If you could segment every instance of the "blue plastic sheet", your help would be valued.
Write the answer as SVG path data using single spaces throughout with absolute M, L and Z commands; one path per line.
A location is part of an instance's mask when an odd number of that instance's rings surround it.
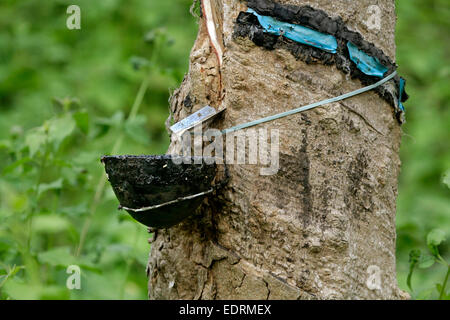
M 370 76 L 383 77 L 388 70 L 388 68 L 381 64 L 378 59 L 370 56 L 365 53 L 350 42 L 348 42 L 347 45 L 349 53 L 351 59 L 363 73 Z
M 401 111 L 404 111 L 405 109 L 401 101 L 402 99 L 403 94 L 405 86 L 405 80 L 402 78 L 400 78 L 399 85 L 399 95 L 398 104 Z
M 260 15 L 250 8 L 246 11 L 251 13 L 257 17 L 259 22 L 266 32 L 276 35 L 281 35 L 294 41 L 312 46 L 331 53 L 336 53 L 338 45 L 335 36 L 324 34 L 314 30 L 298 25 L 279 21 L 269 16 L 264 16 Z

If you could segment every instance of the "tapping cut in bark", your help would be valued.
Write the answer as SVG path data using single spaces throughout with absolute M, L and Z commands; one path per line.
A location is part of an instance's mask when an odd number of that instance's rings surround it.
M 202 6 L 204 19 L 212 47 L 218 59 L 219 69 L 222 65 L 223 61 L 223 49 L 222 30 L 219 28 L 220 24 L 219 18 L 220 14 L 220 8 L 217 1 L 211 0 L 202 0 Z

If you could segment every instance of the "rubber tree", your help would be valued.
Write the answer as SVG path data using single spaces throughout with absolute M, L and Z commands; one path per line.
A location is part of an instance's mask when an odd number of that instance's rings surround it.
M 258 128 L 279 129 L 279 171 L 272 175 L 260 175 L 260 165 L 228 165 L 230 179 L 227 185 L 205 201 L 195 215 L 172 228 L 160 230 L 152 245 L 147 269 L 150 299 L 397 299 L 406 297 L 397 287 L 395 250 L 396 238 L 395 219 L 401 128 L 389 103 L 373 91 L 261 125 Z M 239 14 L 246 11 L 249 4 L 257 1 L 221 0 L 202 0 L 198 35 L 191 52 L 189 69 L 179 89 L 174 92 L 170 101 L 171 118 L 177 122 L 208 104 L 218 109 L 226 107 L 223 117 L 214 125 L 220 129 L 281 112 L 357 89 L 363 86 L 359 79 L 351 77 L 331 63 L 316 62 L 294 55 L 285 48 L 277 47 L 269 50 L 240 34 L 236 25 Z M 333 18 L 340 18 L 342 22 L 395 61 L 395 13 L 394 0 L 325 0 L 277 0 L 280 5 L 308 6 L 321 10 Z M 168 153 L 173 153 L 176 148 L 176 140 L 169 147 Z M 305 48 L 304 56 L 311 55 Z

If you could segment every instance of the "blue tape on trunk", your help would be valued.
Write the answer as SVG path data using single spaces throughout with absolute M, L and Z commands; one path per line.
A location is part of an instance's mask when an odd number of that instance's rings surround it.
M 399 95 L 398 103 L 400 110 L 403 111 L 405 110 L 403 105 L 401 101 L 403 96 L 405 84 L 405 80 L 404 79 L 400 77 L 399 86 L 399 90 L 398 97 Z
M 349 52 L 350 58 L 357 66 L 363 73 L 370 76 L 383 77 L 388 70 L 388 68 L 381 64 L 378 59 L 370 56 L 365 53 L 350 42 L 348 42 L 347 45 Z
M 325 34 L 303 26 L 280 21 L 268 16 L 258 14 L 255 10 L 248 8 L 247 12 L 252 14 L 257 17 L 259 23 L 263 28 L 265 32 L 275 35 L 284 37 L 300 43 L 315 47 L 334 54 L 337 53 L 338 46 L 336 38 L 331 35 Z M 369 76 L 383 78 L 389 69 L 378 60 L 378 58 L 370 56 L 356 46 L 351 42 L 347 40 L 347 46 L 349 54 L 351 60 L 361 72 Z M 230 132 L 275 119 L 292 113 L 292 111 L 291 111 L 255 121 L 224 130 L 224 133 Z M 404 78 L 400 78 L 398 92 L 398 108 L 403 115 L 405 109 L 401 101 L 404 93 L 405 82 Z M 375 84 L 374 88 L 385 82 L 385 79 L 390 79 L 396 74 L 395 70 L 391 75 L 380 81 Z M 311 108 L 311 106 L 306 106 L 294 111 L 294 113 L 301 109 L 301 111 Z M 399 119 L 400 123 L 404 121 Z
M 279 21 L 271 17 L 260 15 L 250 8 L 246 11 L 251 13 L 257 17 L 259 22 L 266 32 L 279 36 L 281 35 L 294 41 L 312 46 L 331 53 L 336 53 L 338 45 L 335 36 L 324 34 L 314 30 L 298 25 Z

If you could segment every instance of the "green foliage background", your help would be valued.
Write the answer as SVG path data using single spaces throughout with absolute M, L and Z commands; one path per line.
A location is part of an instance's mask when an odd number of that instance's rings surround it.
M 82 30 L 66 29 L 66 9 L 73 1 L 2 0 L 0 4 L 0 299 L 147 299 L 145 267 L 149 249 L 146 229 L 117 210 L 118 203 L 109 185 L 105 183 L 99 157 L 104 154 L 163 154 L 169 144 L 164 124 L 168 114 L 169 91 L 178 86 L 187 70 L 189 52 L 195 38 L 197 27 L 195 18 L 189 14 L 190 0 L 129 0 L 75 1 L 82 10 Z M 450 46 L 450 8 L 447 0 L 398 0 L 397 5 L 398 20 L 397 35 L 397 61 L 400 73 L 408 80 L 407 90 L 411 97 L 406 104 L 407 116 L 401 152 L 403 164 L 400 180 L 397 221 L 398 230 L 397 251 L 399 286 L 407 291 L 408 255 L 409 250 L 426 247 L 425 236 L 433 228 L 441 228 L 448 236 L 450 232 L 450 191 L 441 181 L 450 168 L 449 66 Z M 444 269 L 434 265 L 431 270 L 417 272 L 413 277 L 414 298 L 444 278 Z M 81 290 L 67 290 L 66 285 L 66 267 L 72 264 L 78 264 L 82 270 Z M 440 246 L 441 254 L 449 257 L 448 241 Z M 139 94 L 148 84 L 148 89 L 140 104 Z M 427 297 L 436 298 L 437 292 L 429 293 Z

